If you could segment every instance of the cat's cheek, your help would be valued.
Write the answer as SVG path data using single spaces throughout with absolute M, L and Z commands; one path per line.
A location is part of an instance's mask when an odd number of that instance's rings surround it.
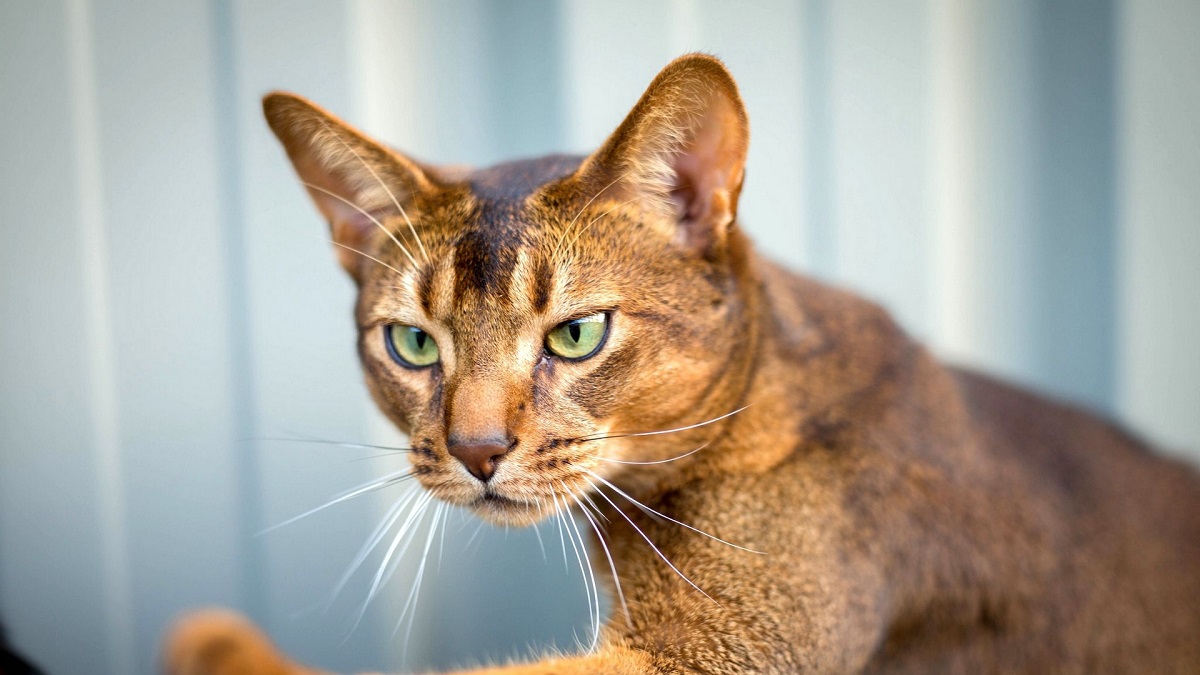
M 403 433 L 409 436 L 412 432 L 413 422 L 406 412 L 409 408 L 395 402 L 386 388 L 379 385 L 373 378 L 366 377 L 367 388 L 378 409 Z
M 399 430 L 409 436 L 422 425 L 422 420 L 435 420 L 439 418 L 440 404 L 440 380 L 432 385 L 432 391 L 423 391 L 394 377 L 387 376 L 379 377 L 368 367 L 366 381 L 368 390 L 378 407 Z
M 636 378 L 640 359 L 639 351 L 634 345 L 622 345 L 618 343 L 612 347 L 612 352 L 606 355 L 601 363 L 572 383 L 566 393 L 567 397 L 595 420 L 602 420 L 612 417 L 621 404 L 622 400 L 621 392 L 629 382 Z

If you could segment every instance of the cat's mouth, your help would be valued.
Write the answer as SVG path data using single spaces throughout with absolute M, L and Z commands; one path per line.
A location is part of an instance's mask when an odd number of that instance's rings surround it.
M 509 509 L 516 509 L 529 510 L 530 504 L 503 496 L 492 491 L 488 490 L 474 501 L 471 507 L 478 508 Z
M 534 504 L 504 496 L 493 491 L 488 490 L 471 502 L 469 506 L 478 515 L 488 520 L 511 525 L 524 525 L 536 519 L 539 510 Z

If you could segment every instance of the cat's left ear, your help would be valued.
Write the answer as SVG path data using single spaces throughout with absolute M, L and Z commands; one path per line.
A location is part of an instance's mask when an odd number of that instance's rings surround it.
M 709 55 L 697 53 L 678 58 L 661 71 L 619 127 L 596 153 L 587 159 L 575 175 L 595 192 L 604 189 L 606 196 L 623 201 L 635 201 L 677 221 L 677 240 L 707 256 L 721 249 L 736 219 L 737 204 L 742 186 L 749 135 L 748 119 L 735 82 L 721 61 Z
M 283 145 L 298 175 L 318 209 L 329 223 L 339 261 L 357 282 L 362 282 L 372 247 L 380 236 L 386 236 L 376 223 L 386 216 L 398 215 L 404 204 L 418 193 L 434 190 L 434 186 L 425 170 L 414 161 L 374 140 L 307 99 L 285 92 L 274 92 L 263 98 L 264 114 L 271 128 Z

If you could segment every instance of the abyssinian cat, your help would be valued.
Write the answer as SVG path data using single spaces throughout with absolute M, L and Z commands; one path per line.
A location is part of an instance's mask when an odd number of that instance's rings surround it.
M 874 304 L 783 270 L 755 254 L 736 220 L 748 141 L 748 119 L 734 81 L 718 59 L 693 53 L 666 66 L 603 147 L 589 157 L 554 156 L 469 171 L 423 165 L 374 141 L 302 98 L 277 92 L 264 98 L 265 114 L 317 206 L 330 223 L 338 257 L 358 285 L 358 347 L 370 391 L 384 412 L 412 439 L 412 470 L 431 495 L 499 523 L 530 524 L 568 507 L 582 512 L 598 529 L 592 563 L 618 601 L 596 648 L 486 673 L 1200 673 L 1200 477 L 1188 467 L 1156 457 L 1141 443 L 1106 421 L 984 378 L 941 365 Z M 277 652 L 253 626 L 230 613 L 195 614 L 177 626 L 165 650 L 171 673 L 309 673 Z

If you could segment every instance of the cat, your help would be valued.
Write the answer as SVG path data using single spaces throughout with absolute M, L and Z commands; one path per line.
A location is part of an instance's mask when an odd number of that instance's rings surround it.
M 430 166 L 387 148 L 297 95 L 274 93 L 263 99 L 266 117 L 331 230 L 339 261 L 357 284 L 358 348 L 370 392 L 385 414 L 412 439 L 412 472 L 431 495 L 497 523 L 527 526 L 569 507 L 598 528 L 592 564 L 616 599 L 598 646 L 584 653 L 473 673 L 987 673 L 1200 672 L 1200 476 L 1188 466 L 1155 456 L 1145 445 L 1107 421 L 975 374 L 942 365 L 872 302 L 786 271 L 754 253 L 736 218 L 749 136 L 746 111 L 731 73 L 713 56 L 691 53 L 668 64 L 601 148 L 589 157 L 550 156 L 473 171 Z M 255 627 L 231 612 L 206 612 L 183 619 L 165 646 L 169 673 L 317 673 L 279 654 Z

